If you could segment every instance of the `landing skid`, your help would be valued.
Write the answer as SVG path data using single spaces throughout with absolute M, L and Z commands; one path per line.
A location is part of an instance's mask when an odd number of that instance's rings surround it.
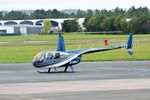
M 49 68 L 48 71 L 42 71 L 44 72 L 38 71 L 36 72 L 41 73 L 75 73 L 75 72 L 72 66 L 66 66 L 64 70 L 65 71 L 56 71 L 58 70 L 54 67 L 55 68 Z M 69 67 L 71 71 L 67 71 L 68 67 Z M 51 69 L 54 69 L 54 71 L 51 71 Z
M 48 74 L 55 73 L 75 73 L 75 71 L 69 71 L 63 72 L 65 71 L 60 71 L 54 72 L 56 71 L 52 72 L 49 72 L 45 71 L 41 72 L 43 71 L 36 71 L 39 73 L 50 73 Z

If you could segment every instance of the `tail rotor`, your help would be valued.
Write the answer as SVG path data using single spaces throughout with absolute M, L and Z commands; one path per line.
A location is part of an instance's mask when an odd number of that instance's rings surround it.
M 133 55 L 132 47 L 133 45 L 133 41 L 132 43 L 133 36 L 132 31 L 129 35 L 128 40 L 129 41 L 121 43 L 121 47 L 124 49 L 127 49 L 128 50 L 128 54 L 131 55 Z

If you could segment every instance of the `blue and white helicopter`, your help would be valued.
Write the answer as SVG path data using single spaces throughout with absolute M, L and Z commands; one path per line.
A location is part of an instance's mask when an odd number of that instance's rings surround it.
M 84 54 L 99 52 L 110 50 L 125 48 L 127 49 L 129 54 L 132 55 L 133 55 L 132 48 L 132 33 L 129 34 L 128 40 L 124 45 L 120 46 L 108 46 L 101 48 L 94 48 L 78 50 L 66 51 L 65 48 L 64 40 L 63 35 L 62 37 L 60 32 L 58 38 L 57 50 L 55 51 L 47 50 L 40 52 L 34 56 L 34 58 L 32 62 L 33 66 L 37 68 L 44 68 L 48 69 L 47 73 L 50 73 L 52 68 L 53 70 L 54 68 L 55 72 L 57 72 L 57 68 L 64 67 L 65 67 L 63 71 L 63 72 L 67 72 L 68 67 L 70 67 L 72 73 L 73 71 L 74 73 L 73 66 L 74 65 L 80 63 L 83 53 Z M 38 72 L 40 72 L 39 70 Z

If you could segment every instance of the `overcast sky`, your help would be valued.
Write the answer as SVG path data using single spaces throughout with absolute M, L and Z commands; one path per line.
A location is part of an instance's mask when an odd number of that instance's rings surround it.
M 90 9 L 113 9 L 117 7 L 125 9 L 127 9 L 133 6 L 137 7 L 135 8 L 142 6 L 140 7 L 145 7 L 145 6 L 149 8 L 150 10 L 150 0 L 0 0 L 0 10 L 23 10 L 29 9 L 33 10 L 38 9 L 46 9 L 44 10 L 50 9 L 54 9 L 54 8 L 59 10 L 66 9 L 83 9 L 81 10 Z

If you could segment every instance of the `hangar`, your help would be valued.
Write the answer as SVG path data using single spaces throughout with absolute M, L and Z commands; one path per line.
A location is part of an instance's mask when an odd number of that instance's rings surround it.
M 42 32 L 43 27 L 41 26 L 26 25 L 9 25 L 5 26 L 0 26 L 0 35 L 14 35 L 12 34 L 16 35 L 20 35 L 33 34 L 37 34 L 41 32 Z
M 30 20 L 1 20 L 0 23 L 0 34 L 24 34 L 22 35 L 27 34 L 37 34 L 42 32 L 43 24 L 43 23 L 45 19 L 34 19 Z M 72 20 L 75 18 L 62 18 L 60 19 L 48 19 L 50 20 L 52 24 L 52 29 L 50 29 L 54 32 L 59 32 L 57 31 L 61 30 L 62 26 L 60 25 L 66 20 Z M 82 24 L 84 20 L 84 18 L 79 18 L 78 21 L 80 26 L 82 27 Z

